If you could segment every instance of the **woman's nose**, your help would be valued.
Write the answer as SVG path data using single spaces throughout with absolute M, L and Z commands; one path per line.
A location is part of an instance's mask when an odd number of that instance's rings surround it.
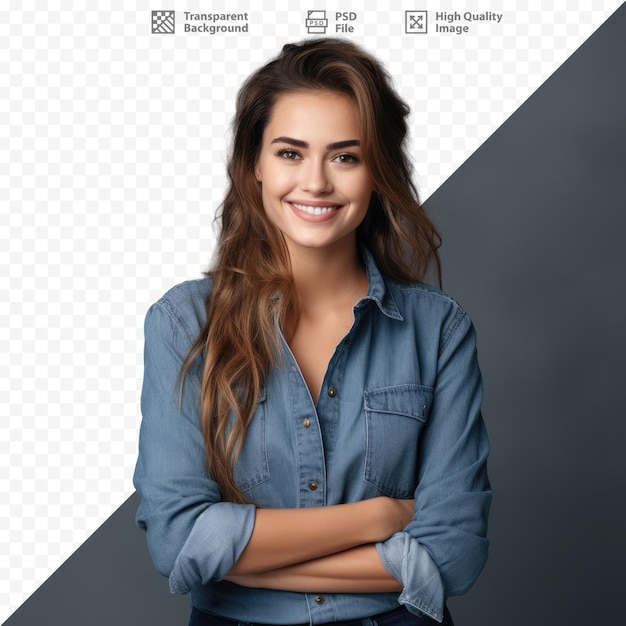
M 332 191 L 332 183 L 329 176 L 323 161 L 310 160 L 303 169 L 302 173 L 303 175 L 301 186 L 303 190 L 315 194 L 326 193 Z

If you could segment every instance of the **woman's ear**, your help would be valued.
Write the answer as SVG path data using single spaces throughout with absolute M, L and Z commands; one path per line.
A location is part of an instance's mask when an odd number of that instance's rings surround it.
M 254 174 L 257 181 L 260 182 L 262 181 L 262 178 L 260 169 L 258 161 L 256 162 L 254 169 Z

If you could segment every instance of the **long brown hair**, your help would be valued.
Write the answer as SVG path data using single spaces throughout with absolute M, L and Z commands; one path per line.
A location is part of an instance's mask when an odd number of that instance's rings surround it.
M 408 106 L 395 94 L 390 78 L 380 63 L 353 43 L 338 39 L 316 39 L 284 46 L 280 55 L 253 73 L 242 86 L 237 97 L 233 144 L 227 168 L 230 184 L 217 218 L 221 223 L 216 259 L 208 274 L 214 281 L 206 301 L 207 319 L 181 367 L 181 385 L 195 358 L 204 358 L 200 408 L 209 474 L 221 487 L 223 500 L 240 503 L 249 502 L 234 480 L 234 467 L 269 368 L 278 361 L 278 329 L 297 319 L 299 308 L 291 277 L 289 257 L 281 232 L 267 220 L 254 170 L 261 149 L 263 134 L 278 96 L 295 91 L 322 90 L 346 94 L 354 100 L 360 125 L 363 156 L 372 176 L 375 188 L 365 220 L 357 230 L 357 241 L 370 249 L 384 275 L 401 282 L 420 281 L 432 267 L 440 280 L 439 235 L 421 207 L 412 178 L 406 146 Z

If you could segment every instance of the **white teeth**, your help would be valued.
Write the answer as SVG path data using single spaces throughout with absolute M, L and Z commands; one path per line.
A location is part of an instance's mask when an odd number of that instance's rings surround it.
M 337 209 L 337 206 L 327 207 L 315 207 L 296 203 L 292 202 L 291 204 L 298 209 L 312 215 L 319 215 L 323 214 L 328 213 Z

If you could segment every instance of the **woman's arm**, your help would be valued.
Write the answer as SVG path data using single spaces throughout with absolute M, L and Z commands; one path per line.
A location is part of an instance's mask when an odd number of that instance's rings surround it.
M 491 499 L 491 490 L 487 474 L 488 441 L 481 413 L 482 385 L 477 359 L 474 328 L 463 310 L 456 306 L 442 334 L 433 399 L 427 425 L 420 438 L 420 462 L 417 488 L 415 492 L 415 515 L 405 529 L 376 546 L 381 560 L 391 575 L 402 582 L 403 588 L 398 600 L 412 612 L 421 612 L 441 621 L 446 597 L 465 593 L 479 574 L 487 557 L 488 541 L 486 537 L 488 511 Z
M 293 565 L 255 574 L 241 575 L 229 573 L 226 579 L 242 586 L 310 593 L 367 593 L 398 592 L 402 590 L 402 585 L 388 573 L 382 562 L 374 545 L 368 544 L 346 550 L 335 554 Z
M 414 512 L 414 501 L 380 497 L 358 502 L 324 507 L 292 509 L 257 509 L 253 532 L 244 551 L 229 573 L 233 575 L 255 574 L 308 561 L 347 550 L 359 546 L 385 540 L 408 524 Z

